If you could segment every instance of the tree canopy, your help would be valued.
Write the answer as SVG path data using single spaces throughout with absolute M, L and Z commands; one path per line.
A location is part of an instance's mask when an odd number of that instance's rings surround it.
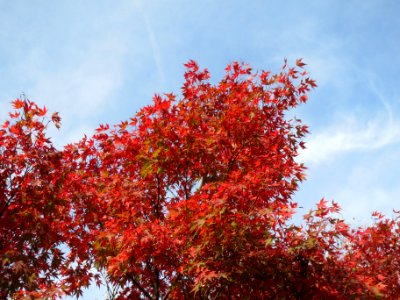
M 305 64 L 299 58 L 293 67 L 283 66 L 281 71 L 275 74 L 269 71 L 254 72 L 249 66 L 239 63 L 228 64 L 225 76 L 216 84 L 211 84 L 209 71 L 200 69 L 196 62 L 188 61 L 181 97 L 173 94 L 154 95 L 153 104 L 143 108 L 132 118 L 114 126 L 100 125 L 93 136 L 86 137 L 59 150 L 55 148 L 46 133 L 49 123 L 59 127 L 61 120 L 57 113 L 48 116 L 47 110 L 26 99 L 13 100 L 13 111 L 0 130 L 0 298 L 32 299 L 41 298 L 55 299 L 65 295 L 81 295 L 82 289 L 94 282 L 101 284 L 99 272 L 107 273 L 107 282 L 118 288 L 117 299 L 368 299 L 381 298 L 392 299 L 400 296 L 399 251 L 400 245 L 398 212 L 390 220 L 375 211 L 373 225 L 357 228 L 351 227 L 340 217 L 338 204 L 321 199 L 314 210 L 305 215 L 303 224 L 295 224 L 292 219 L 298 205 L 292 197 L 305 177 L 305 166 L 296 159 L 300 150 L 305 148 L 304 138 L 309 129 L 299 119 L 289 116 L 294 108 L 307 101 L 307 95 L 316 85 L 304 69 Z

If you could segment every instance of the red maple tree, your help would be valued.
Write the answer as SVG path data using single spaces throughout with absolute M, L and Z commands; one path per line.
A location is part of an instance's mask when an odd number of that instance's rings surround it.
M 56 150 L 46 136 L 46 110 L 27 100 L 13 102 L 16 110 L 0 132 L 0 259 L 0 297 L 55 298 L 62 294 L 77 295 L 94 279 L 99 283 L 99 278 L 94 269 L 105 272 L 109 283 L 119 288 L 118 299 L 338 299 L 395 298 L 400 296 L 400 278 L 398 270 L 399 219 L 387 219 L 376 213 L 376 222 L 369 227 L 352 229 L 338 217 L 339 206 L 321 199 L 315 210 L 304 216 L 304 225 L 294 225 L 291 220 L 298 204 L 291 199 L 304 177 L 305 167 L 295 159 L 304 146 L 303 138 L 308 131 L 299 119 L 288 117 L 288 112 L 307 100 L 307 93 L 317 85 L 302 68 L 306 65 L 298 59 L 294 68 L 284 65 L 280 73 L 256 72 L 244 64 L 234 63 L 227 67 L 226 74 L 219 83 L 211 85 L 208 70 L 201 70 L 194 61 L 188 62 L 181 98 L 171 94 L 154 96 L 152 105 L 143 108 L 134 117 L 115 126 L 101 125 L 93 136 L 67 146 L 61 151 Z M 55 113 L 51 118 L 58 127 L 60 120 Z
M 10 113 L 10 120 L 6 121 L 0 130 L 0 294 L 0 298 L 4 299 L 16 292 L 25 290 L 32 291 L 46 290 L 49 294 L 54 286 L 53 280 L 62 262 L 62 253 L 59 247 L 63 240 L 61 233 L 65 224 L 69 223 L 68 208 L 68 200 L 58 197 L 64 183 L 60 171 L 62 153 L 55 149 L 44 133 L 48 122 L 43 119 L 46 114 L 46 108 L 40 108 L 35 104 L 29 101 L 16 100 L 12 103 L 17 112 Z M 52 114 L 52 120 L 58 127 L 60 119 L 57 114 Z

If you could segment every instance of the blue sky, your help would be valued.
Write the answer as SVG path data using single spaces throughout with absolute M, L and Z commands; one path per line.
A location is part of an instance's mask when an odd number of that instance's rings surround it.
M 63 119 L 62 129 L 49 131 L 58 147 L 77 140 L 85 133 L 90 134 L 99 123 L 114 123 L 130 117 L 142 106 L 150 103 L 153 93 L 172 92 L 179 93 L 183 81 L 184 63 L 192 58 L 210 70 L 215 82 L 220 78 L 226 65 L 232 61 L 243 61 L 258 69 L 278 70 L 286 56 L 291 63 L 297 58 L 303 58 L 319 87 L 311 93 L 309 102 L 294 113 L 310 126 L 311 134 L 307 139 L 309 148 L 299 157 L 308 167 L 308 178 L 294 198 L 304 207 L 300 212 L 305 212 L 323 197 L 337 201 L 343 207 L 343 216 L 354 224 L 367 223 L 372 211 L 378 210 L 391 215 L 391 208 L 400 208 L 400 116 L 399 68 L 400 64 L 400 4 L 397 0 L 373 1 L 336 0 L 314 1 L 214 1 L 206 0 L 132 1 L 71 0 L 65 1 L 0 1 L 0 118 L 3 120 L 10 108 L 10 101 L 24 93 L 28 98 L 48 107 L 50 111 L 58 111 Z M 101 299 L 101 293 L 91 289 L 83 299 Z

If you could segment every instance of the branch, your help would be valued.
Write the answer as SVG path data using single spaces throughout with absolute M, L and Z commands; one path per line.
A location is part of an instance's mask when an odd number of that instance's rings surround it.
M 16 194 L 16 191 L 14 191 L 11 196 L 7 199 L 5 201 L 4 205 L 1 210 L 0 213 L 0 219 L 3 215 L 7 210 L 12 200 Z
M 133 276 L 128 276 L 128 277 L 132 282 L 146 297 L 151 300 L 152 298 L 152 296 L 141 286 Z
M 157 267 L 155 267 L 154 274 L 155 275 L 154 290 L 155 299 L 158 300 L 159 300 L 159 271 Z
M 180 272 L 173 282 L 170 287 L 168 291 L 165 295 L 162 300 L 167 300 L 171 291 L 172 288 L 175 284 L 181 277 L 181 276 Z

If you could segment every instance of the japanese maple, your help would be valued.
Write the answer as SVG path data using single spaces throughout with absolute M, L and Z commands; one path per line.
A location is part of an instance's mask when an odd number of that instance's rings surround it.
M 48 121 L 42 119 L 46 114 L 46 108 L 40 108 L 32 102 L 17 99 L 12 103 L 16 111 L 10 114 L 10 119 L 3 124 L 0 130 L 0 274 L 0 298 L 4 299 L 18 291 L 32 291 L 45 290 L 49 293 L 53 286 L 55 277 L 62 260 L 62 254 L 58 246 L 63 242 L 62 232 L 68 213 L 68 205 L 66 200 L 57 196 L 63 185 L 63 180 L 60 171 L 62 153 L 55 149 L 45 133 Z M 60 120 L 57 114 L 53 114 L 51 121 L 58 127 Z
M 307 93 L 317 85 L 308 76 L 300 59 L 293 68 L 285 65 L 279 73 L 255 72 L 247 65 L 232 62 L 219 83 L 211 84 L 208 70 L 201 70 L 194 61 L 188 62 L 181 96 L 170 94 L 154 96 L 153 104 L 143 108 L 134 117 L 115 126 L 101 125 L 94 135 L 67 146 L 61 151 L 55 149 L 46 135 L 46 110 L 27 100 L 13 102 L 16 112 L 12 113 L 0 132 L 1 201 L 0 222 L 0 297 L 56 297 L 62 294 L 80 295 L 82 288 L 99 279 L 93 268 L 106 273 L 108 282 L 119 288 L 118 299 L 352 299 L 384 297 L 392 299 L 400 295 L 398 265 L 399 219 L 387 219 L 377 214 L 377 221 L 369 227 L 352 229 L 338 216 L 339 206 L 322 199 L 314 210 L 304 216 L 304 226 L 296 225 L 291 221 L 297 206 L 292 197 L 303 179 L 305 167 L 295 159 L 305 145 L 303 139 L 309 129 L 289 112 L 307 100 Z M 51 119 L 59 127 L 60 118 L 55 113 Z

